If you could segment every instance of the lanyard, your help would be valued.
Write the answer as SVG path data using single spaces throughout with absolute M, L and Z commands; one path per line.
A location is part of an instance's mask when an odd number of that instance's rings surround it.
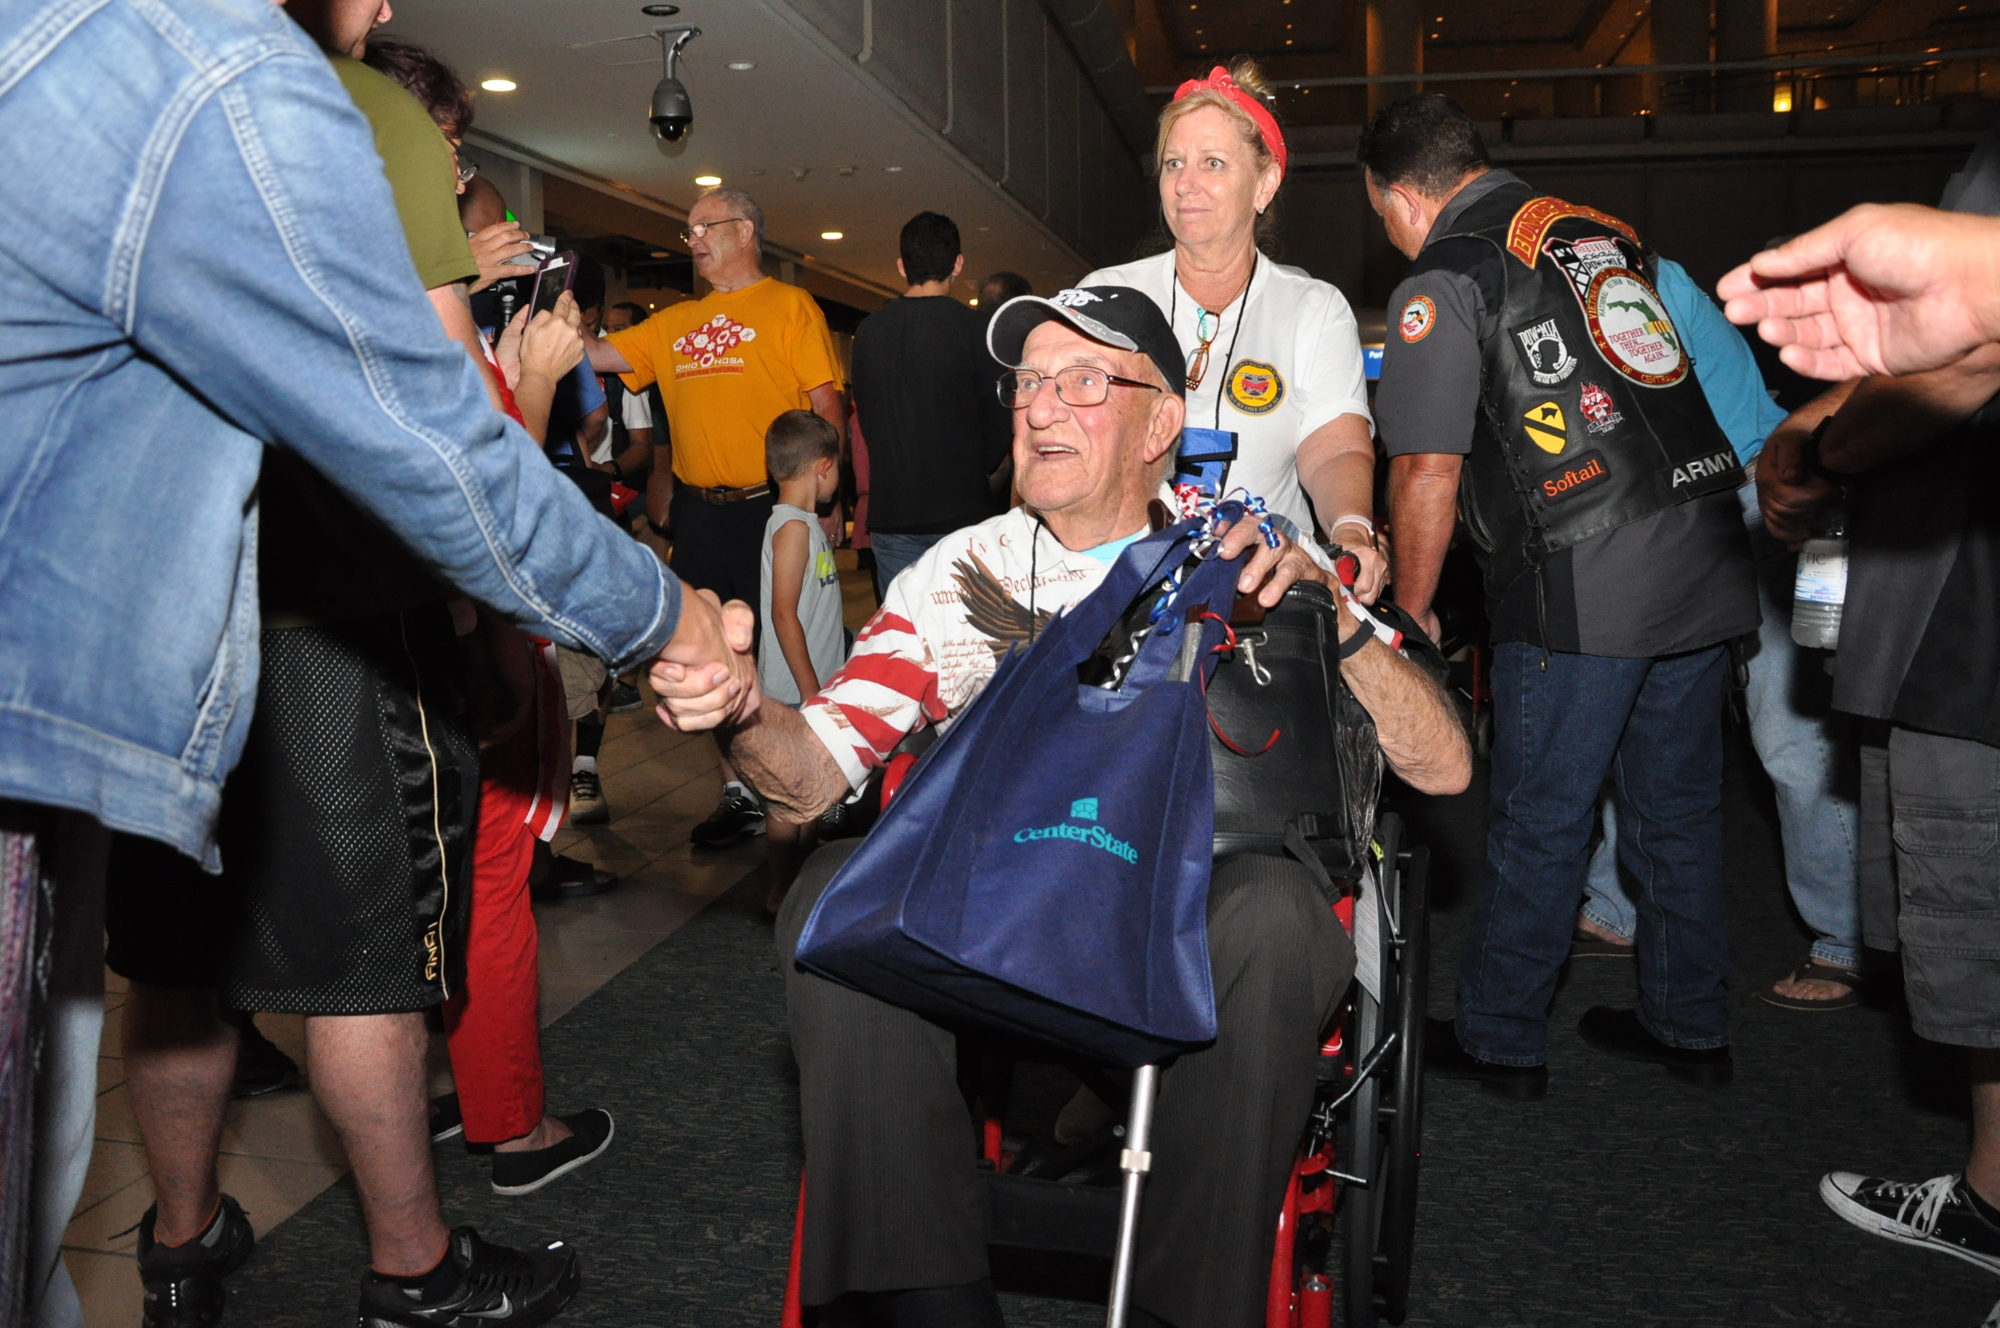
M 1217 386 L 1212 428 L 1220 430 L 1220 409 L 1234 357 L 1234 351 L 1248 312 L 1250 295 L 1261 260 L 1260 253 L 1253 257 L 1253 269 L 1239 298 L 1238 317 L 1223 363 L 1224 380 Z M 1179 288 L 1177 265 L 1174 266 L 1170 300 L 1169 323 L 1171 328 L 1176 318 Z

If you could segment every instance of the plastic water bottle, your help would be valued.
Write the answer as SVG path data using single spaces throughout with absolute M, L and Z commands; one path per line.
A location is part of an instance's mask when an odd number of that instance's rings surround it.
M 1800 551 L 1792 612 L 1792 637 L 1799 646 L 1831 650 L 1837 647 L 1846 591 L 1849 549 L 1844 514 L 1836 510 L 1824 534 L 1807 540 Z

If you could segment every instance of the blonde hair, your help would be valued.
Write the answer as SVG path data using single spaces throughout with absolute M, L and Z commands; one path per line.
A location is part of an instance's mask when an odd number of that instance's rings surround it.
M 1225 112 L 1235 125 L 1244 143 L 1252 148 L 1259 172 L 1276 160 L 1253 119 L 1230 96 L 1212 89 L 1204 89 L 1169 103 L 1160 112 L 1155 150 L 1155 171 L 1162 169 L 1168 136 L 1179 119 L 1204 107 L 1215 107 Z M 1232 79 L 1243 92 L 1268 103 L 1272 90 L 1258 64 L 1249 56 L 1237 56 L 1227 66 Z
M 1277 160 L 1255 122 L 1241 106 L 1223 92 L 1204 88 L 1167 104 L 1160 112 L 1155 147 L 1155 178 L 1163 171 L 1167 141 L 1173 127 L 1183 117 L 1206 107 L 1217 107 L 1228 116 L 1242 140 L 1252 150 L 1259 175 Z M 1256 60 L 1246 56 L 1237 56 L 1227 64 L 1230 77 L 1242 91 L 1269 105 L 1271 87 Z M 1268 248 L 1274 240 L 1277 227 L 1277 197 L 1274 193 L 1272 203 L 1257 217 L 1253 236 L 1260 247 Z M 1167 226 L 1163 208 L 1161 224 Z

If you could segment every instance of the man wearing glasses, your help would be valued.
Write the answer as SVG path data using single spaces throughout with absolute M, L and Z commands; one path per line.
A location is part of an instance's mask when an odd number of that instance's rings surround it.
M 1142 291 L 1115 285 L 1013 299 L 993 317 L 987 339 L 1013 419 L 1012 453 L 1022 506 L 944 537 L 897 577 L 846 665 L 799 709 L 729 695 L 672 667 L 651 674 L 677 728 L 717 730 L 744 775 L 786 819 L 808 820 L 861 785 L 908 731 L 948 723 L 977 702 L 1003 656 L 1058 612 L 1091 594 L 1122 550 L 1166 517 L 1157 500 L 1185 419 L 1185 358 L 1164 314 Z M 1274 1220 L 1314 1087 L 1318 1030 L 1353 973 L 1353 949 L 1301 864 L 1247 854 L 1218 863 L 1210 886 L 1208 939 L 1220 1028 L 1214 1045 L 1180 1059 L 1163 1075 L 1136 1283 L 1136 1324 L 1247 1328 L 1263 1324 Z M 800 1092 L 807 1175 L 799 1281 L 808 1306 L 862 1292 L 861 1312 L 910 1328 L 996 1328 L 1002 1319 L 987 1265 L 985 1208 L 955 1071 L 954 1033 L 911 1012 L 794 968 L 792 957 L 808 914 L 858 840 L 825 846 L 806 863 L 776 923 Z M 1339 615 L 1343 679 L 1373 718 L 1387 765 L 1422 792 L 1457 792 L 1470 778 L 1470 746 L 1441 687 L 1422 667 L 1374 637 L 1343 608 Z M 1287 538 L 1267 548 L 1247 521 L 1225 533 L 1223 556 L 1244 555 L 1237 590 L 1271 607 L 1293 581 L 1330 576 Z
M 775 500 L 765 467 L 764 436 L 769 424 L 786 409 L 811 409 L 831 422 L 845 439 L 840 365 L 824 314 L 805 290 L 767 277 L 762 267 L 763 212 L 747 193 L 725 187 L 707 191 L 691 209 L 684 232 L 698 275 L 712 288 L 704 297 L 667 307 L 637 326 L 589 343 L 590 364 L 599 373 L 618 373 L 634 393 L 657 382 L 668 419 L 665 439 L 656 438 L 655 474 L 670 468 L 668 507 L 673 569 L 687 585 L 755 606 L 759 599 L 763 534 Z M 722 848 L 764 830 L 763 808 L 725 765 L 723 801 L 691 835 L 697 847 Z

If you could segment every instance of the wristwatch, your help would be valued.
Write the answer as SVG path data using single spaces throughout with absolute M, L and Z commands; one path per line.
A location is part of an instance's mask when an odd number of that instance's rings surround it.
M 1818 423 L 1801 447 L 1801 462 L 1807 472 L 1831 484 L 1843 486 L 1852 481 L 1854 476 L 1843 474 L 1827 468 L 1820 458 L 1820 446 L 1823 435 L 1836 418 L 1838 414 L 1829 414 Z

